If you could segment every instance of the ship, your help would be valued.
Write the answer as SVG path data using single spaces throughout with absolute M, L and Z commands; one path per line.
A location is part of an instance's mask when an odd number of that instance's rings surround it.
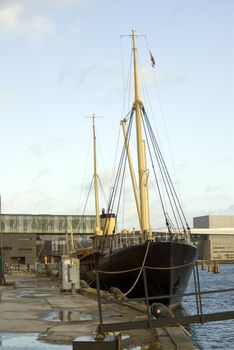
M 96 154 L 95 116 L 93 116 L 94 154 L 94 174 L 96 218 L 92 249 L 80 257 L 80 270 L 82 279 L 86 279 L 91 287 L 96 287 L 109 292 L 113 287 L 118 288 L 125 297 L 145 300 L 146 296 L 151 303 L 158 302 L 172 306 L 180 304 L 191 274 L 197 254 L 197 247 L 193 242 L 190 230 L 181 205 L 152 128 L 140 95 L 139 75 L 138 68 L 136 40 L 137 36 L 134 29 L 131 33 L 132 48 L 134 79 L 134 99 L 131 111 L 121 122 L 123 131 L 125 158 L 128 162 L 131 175 L 133 189 L 136 205 L 137 219 L 140 228 L 138 232 L 128 233 L 124 232 L 118 233 L 116 227 L 116 217 L 113 211 L 113 202 L 117 192 L 113 186 L 110 202 L 106 213 L 103 209 L 101 214 L 99 214 Z M 150 157 L 154 151 L 166 191 L 176 224 L 172 225 L 172 219 L 163 203 L 162 194 L 159 189 L 159 196 L 165 220 L 165 232 L 158 232 L 151 229 L 150 217 L 158 214 L 149 209 L 149 195 L 148 182 L 149 172 L 146 159 L 146 145 L 151 150 Z M 133 168 L 129 139 L 133 119 L 136 125 L 136 134 L 138 169 L 138 182 Z M 115 184 L 122 183 L 119 179 L 121 172 L 118 168 Z M 155 187 L 159 187 L 159 180 L 155 177 Z M 150 51 L 151 62 L 155 63 L 153 56 Z M 155 166 L 152 172 L 156 175 Z M 152 146 L 148 145 L 150 139 Z M 124 163 L 122 154 L 122 164 Z M 147 132 L 148 137 L 144 136 Z

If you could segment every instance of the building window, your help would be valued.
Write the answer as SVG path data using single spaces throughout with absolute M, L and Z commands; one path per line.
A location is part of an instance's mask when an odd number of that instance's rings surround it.
M 17 222 L 15 218 L 11 218 L 10 221 L 10 229 L 15 230 L 16 230 L 17 226 Z
M 32 251 L 32 248 L 20 248 L 17 250 L 22 251 Z
M 1 227 L 1 231 L 5 231 L 5 223 L 2 219 L 1 221 L 1 225 L 0 223 Z
M 27 217 L 23 217 L 23 230 L 26 231 L 27 231 Z
M 76 218 L 73 218 L 72 223 L 72 230 L 73 228 L 76 232 L 79 227 L 80 225 L 80 220 Z
M 65 232 L 67 228 L 66 222 L 65 218 L 61 217 L 63 218 L 59 218 L 59 232 Z

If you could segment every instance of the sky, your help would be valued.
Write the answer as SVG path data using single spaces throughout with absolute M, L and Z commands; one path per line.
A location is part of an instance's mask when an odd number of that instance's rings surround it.
M 152 112 L 153 124 L 157 129 L 166 160 L 169 164 L 190 225 L 194 216 L 234 214 L 234 137 L 234 4 L 232 0 L 35 0 L 0 0 L 0 157 L 1 161 L 0 186 L 3 213 L 30 214 L 82 214 L 92 176 L 91 120 L 83 117 L 95 114 L 101 117 L 96 119 L 98 150 L 98 171 L 105 191 L 110 191 L 117 163 L 116 148 L 121 120 L 131 107 L 132 103 L 125 95 L 130 55 L 131 38 L 120 35 L 129 35 L 133 27 L 138 34 L 147 35 L 137 39 L 141 71 L 144 76 L 143 82 L 147 87 L 142 93 L 144 105 Z M 121 217 L 129 227 L 135 227 L 135 211 L 127 199 L 125 214 Z M 94 214 L 93 198 L 91 194 L 85 214 Z M 157 210 L 150 214 L 154 227 L 163 225 L 157 218 Z M 149 49 L 155 57 L 156 65 L 154 69 L 150 66 Z M 104 196 L 100 195 L 100 207 L 104 207 Z

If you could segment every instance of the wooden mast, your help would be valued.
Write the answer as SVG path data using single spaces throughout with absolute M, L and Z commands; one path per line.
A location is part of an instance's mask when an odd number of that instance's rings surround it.
M 132 42 L 134 65 L 134 82 L 135 98 L 133 106 L 136 112 L 136 132 L 137 136 L 138 170 L 139 181 L 140 201 L 140 206 L 141 228 L 143 235 L 148 238 L 149 229 L 150 225 L 148 216 L 147 215 L 148 210 L 147 209 L 147 199 L 148 187 L 146 173 L 145 165 L 146 163 L 144 157 L 144 152 L 142 132 L 142 117 L 141 110 L 143 106 L 140 96 L 140 91 L 138 73 L 137 59 L 136 36 L 135 30 L 132 30 Z
M 95 120 L 95 114 L 92 115 L 93 127 L 93 152 L 94 168 L 94 172 L 93 176 L 94 180 L 95 201 L 95 212 L 96 220 L 95 231 L 95 235 L 100 235 L 101 233 L 100 224 L 99 207 L 99 203 L 98 184 L 97 163 L 96 156 L 96 139 Z
M 129 145 L 129 140 L 127 134 L 126 125 L 126 121 L 125 119 L 121 121 L 125 142 L 125 146 L 127 154 L 130 171 L 132 182 L 134 194 L 137 210 L 139 221 L 140 227 L 141 225 L 141 216 L 140 207 L 139 194 L 138 192 L 136 179 L 133 167 L 132 159 L 131 157 Z M 142 227 L 141 230 L 142 232 Z

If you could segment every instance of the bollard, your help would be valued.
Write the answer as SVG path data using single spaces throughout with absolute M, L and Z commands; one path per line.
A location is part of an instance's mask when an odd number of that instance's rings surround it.
M 208 272 L 213 272 L 214 270 L 214 266 L 212 262 L 211 261 L 208 267 Z
M 219 273 L 220 271 L 220 267 L 218 263 L 215 263 L 213 271 L 215 273 Z
M 204 261 L 202 261 L 201 270 L 206 270 L 206 262 Z

